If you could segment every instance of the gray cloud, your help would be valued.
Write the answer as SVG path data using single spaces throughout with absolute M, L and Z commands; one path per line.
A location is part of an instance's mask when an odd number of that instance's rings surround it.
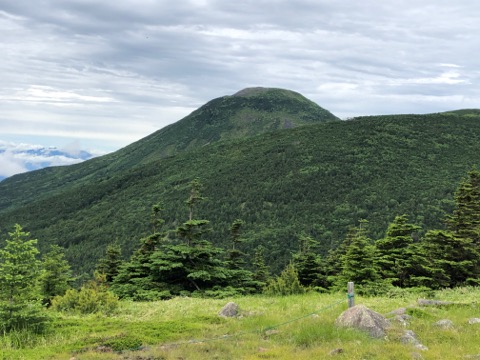
M 77 140 L 81 146 L 97 147 L 109 151 L 115 150 L 181 118 L 212 98 L 233 93 L 247 86 L 272 86 L 292 89 L 301 93 L 342 118 L 370 114 L 423 113 L 478 106 L 480 98 L 480 74 L 474 52 L 480 45 L 480 8 L 469 1 L 426 0 L 421 2 L 410 0 L 377 1 L 267 0 L 226 1 L 216 0 L 166 1 L 128 0 L 122 1 L 46 0 L 35 6 L 25 0 L 10 1 L 0 0 L 0 24 L 4 57 L 0 58 L 3 85 L 0 89 L 0 138 L 17 142 L 27 141 L 58 146 Z

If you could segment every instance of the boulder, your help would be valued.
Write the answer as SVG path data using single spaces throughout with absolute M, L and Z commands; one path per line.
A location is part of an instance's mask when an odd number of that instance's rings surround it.
M 238 312 L 239 308 L 237 304 L 233 302 L 229 302 L 223 307 L 219 313 L 219 316 L 226 317 L 234 317 L 238 315 Z
M 389 323 L 384 316 L 370 309 L 363 305 L 358 305 L 344 311 L 336 320 L 336 326 L 355 328 L 366 331 L 373 337 L 380 338 L 385 336 L 385 332 L 389 325 Z
M 475 324 L 480 323 L 480 318 L 471 318 L 468 320 L 468 324 Z
M 448 329 L 453 328 L 453 323 L 451 320 L 447 319 L 443 319 L 434 323 L 434 326 L 439 327 L 443 329 Z
M 416 335 L 412 330 L 405 330 L 403 334 L 400 339 L 400 342 L 404 344 L 410 344 L 414 346 L 417 350 L 421 350 L 423 351 L 428 350 L 428 348 L 422 344 L 421 344 Z

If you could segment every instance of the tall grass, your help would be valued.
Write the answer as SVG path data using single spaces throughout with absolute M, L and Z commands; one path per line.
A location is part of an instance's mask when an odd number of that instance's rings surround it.
M 176 359 L 292 359 L 298 360 L 329 357 L 331 351 L 336 351 L 335 359 L 411 359 L 413 353 L 420 352 L 409 345 L 400 344 L 399 339 L 404 327 L 395 324 L 384 339 L 371 339 L 365 333 L 351 329 L 338 328 L 334 324 L 335 320 L 347 307 L 345 294 L 310 294 L 280 297 L 251 296 L 219 300 L 215 299 L 177 298 L 171 300 L 146 303 L 122 302 L 114 316 L 54 314 L 55 320 L 50 331 L 40 336 L 24 333 L 4 334 L 0 339 L 0 359 L 10 360 L 31 359 L 69 359 L 73 357 L 77 360 L 133 359 L 137 360 Z M 385 314 L 399 307 L 409 307 L 408 312 L 413 316 L 407 328 L 413 330 L 428 350 L 421 353 L 424 359 L 459 359 L 469 355 L 480 355 L 480 324 L 468 324 L 468 318 L 480 317 L 478 301 L 480 288 L 462 288 L 426 294 L 404 292 L 386 297 L 356 298 L 356 304 L 362 303 L 373 310 Z M 425 295 L 460 304 L 441 307 L 417 307 L 416 299 Z M 240 306 L 240 316 L 236 318 L 223 318 L 218 316 L 218 311 L 229 301 L 235 301 Z M 446 318 L 452 320 L 455 326 L 451 329 L 443 329 L 433 326 L 434 322 Z

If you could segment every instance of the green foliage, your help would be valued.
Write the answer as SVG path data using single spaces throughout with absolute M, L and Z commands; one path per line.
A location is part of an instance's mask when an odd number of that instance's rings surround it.
M 279 295 L 281 296 L 297 294 L 301 294 L 306 292 L 306 288 L 300 283 L 297 272 L 293 263 L 289 263 L 285 268 L 280 275 L 274 278 L 269 280 L 264 290 L 264 293 L 270 295 Z
M 70 288 L 72 283 L 74 280 L 70 266 L 65 258 L 64 249 L 56 245 L 52 245 L 49 252 L 42 256 L 42 271 L 40 282 L 41 290 L 43 297 L 43 304 L 50 305 L 52 298 L 58 295 L 64 295 L 66 291 Z
M 36 258 L 38 251 L 36 247 L 37 240 L 29 239 L 30 234 L 24 231 L 20 225 L 16 224 L 13 232 L 9 232 L 10 238 L 6 240 L 6 244 L 0 252 L 0 331 L 5 332 L 27 330 L 38 332 L 43 331 L 48 320 L 43 310 L 41 303 L 42 296 L 41 295 L 39 285 L 41 274 L 40 263 Z
M 105 275 L 107 283 L 112 283 L 114 278 L 118 275 L 120 265 L 122 264 L 121 247 L 116 243 L 107 246 L 106 253 L 105 257 L 101 258 L 97 266 L 97 271 Z
M 408 269 L 411 265 L 412 258 L 410 252 L 414 237 L 419 231 L 420 227 L 408 223 L 408 215 L 396 216 L 394 220 L 388 227 L 385 238 L 376 241 L 375 245 L 377 250 L 377 257 L 376 261 L 379 267 L 380 273 L 382 277 L 391 281 L 394 286 L 405 287 L 410 279 Z
M 53 310 L 64 312 L 69 312 L 83 314 L 88 314 L 99 313 L 109 315 L 113 313 L 117 308 L 119 304 L 117 296 L 111 293 L 104 284 L 106 278 L 102 277 L 95 280 L 91 280 L 80 289 L 70 289 L 62 296 L 57 296 L 52 299 L 51 306 Z
M 379 275 L 379 269 L 376 260 L 376 250 L 371 240 L 367 236 L 366 232 L 367 222 L 362 220 L 359 226 L 354 233 L 350 243 L 346 249 L 346 253 L 339 258 L 342 267 L 339 275 L 335 281 L 337 288 L 343 288 L 347 282 L 354 282 L 358 293 L 374 295 L 380 288 L 384 287 L 385 283 L 379 284 L 381 279 Z
M 302 285 L 308 287 L 317 287 L 325 288 L 327 285 L 325 277 L 322 273 L 325 272 L 323 268 L 320 256 L 318 254 L 318 242 L 309 236 L 302 234 L 299 239 L 300 244 L 300 248 L 297 253 L 293 254 L 293 262 L 294 266 L 297 271 L 299 280 Z
M 139 349 L 142 345 L 142 340 L 137 337 L 130 335 L 124 334 L 120 334 L 120 335 L 113 337 L 107 339 L 102 342 L 102 346 L 108 347 L 114 351 L 118 352 L 126 350 L 135 350 Z
M 371 237 L 376 240 L 385 236 L 385 230 L 395 214 L 407 214 L 411 222 L 425 229 L 441 229 L 444 216 L 455 208 L 452 194 L 462 174 L 477 162 L 480 149 L 480 123 L 476 112 L 458 112 L 446 114 L 374 116 L 325 123 L 312 106 L 290 94 L 285 100 L 285 93 L 264 91 L 260 96 L 252 95 L 217 99 L 185 119 L 117 152 L 70 167 L 53 168 L 16 176 L 0 182 L 0 222 L 6 226 L 19 222 L 28 226 L 34 236 L 43 240 L 40 251 L 45 252 L 51 242 L 65 247 L 67 257 L 76 273 L 91 273 L 111 239 L 118 239 L 126 258 L 136 250 L 136 239 L 143 238 L 152 232 L 151 225 L 145 221 L 145 211 L 162 196 L 166 229 L 176 229 L 184 213 L 185 192 L 191 179 L 201 178 L 204 186 L 203 193 L 210 201 L 197 204 L 196 210 L 216 229 L 208 238 L 215 247 L 230 248 L 229 228 L 233 219 L 240 218 L 246 221 L 241 234 L 247 241 L 242 251 L 252 254 L 258 245 L 266 247 L 265 260 L 274 273 L 279 273 L 297 247 L 296 238 L 302 232 L 319 241 L 319 253 L 323 256 L 338 246 L 348 230 L 362 218 L 369 219 Z M 284 129 L 286 119 L 305 119 L 294 123 L 297 127 Z
M 431 230 L 425 235 L 420 244 L 419 248 L 426 261 L 420 264 L 429 281 L 429 286 L 433 288 L 453 287 L 477 283 L 480 279 L 478 273 L 476 273 L 476 266 L 479 255 L 474 246 L 471 239 L 458 237 L 454 234 L 447 231 Z

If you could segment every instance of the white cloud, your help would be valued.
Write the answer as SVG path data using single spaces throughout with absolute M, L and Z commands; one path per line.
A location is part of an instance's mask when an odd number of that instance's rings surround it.
M 23 143 L 17 143 L 0 141 L 0 179 L 11 176 L 15 174 L 38 169 L 48 166 L 59 166 L 76 164 L 99 154 L 90 154 L 82 151 L 79 142 L 74 142 L 66 145 L 64 149 L 58 149 L 54 147 L 46 147 L 38 145 Z
M 33 6 L 26 0 L 4 2 L 0 14 L 0 29 L 2 36 L 0 107 L 0 138 L 11 139 L 18 143 L 34 136 L 36 141 L 58 146 L 75 141 L 113 151 L 180 119 L 212 98 L 233 93 L 247 86 L 271 86 L 287 88 L 300 92 L 340 117 L 382 113 L 433 112 L 464 107 L 477 107 L 480 102 L 480 76 L 476 57 L 471 53 L 480 43 L 480 8 L 467 0 L 450 1 L 444 0 L 341 1 L 281 0 L 275 2 L 264 0 L 225 1 L 213 0 L 184 1 L 148 0 L 103 1 L 83 0 L 44 0 L 41 6 Z

